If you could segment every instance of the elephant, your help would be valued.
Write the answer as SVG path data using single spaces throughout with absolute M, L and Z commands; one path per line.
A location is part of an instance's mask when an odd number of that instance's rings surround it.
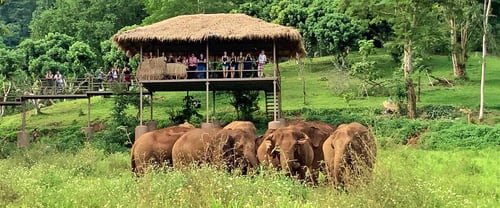
M 264 134 L 256 138 L 255 146 L 257 147 L 257 156 L 259 163 L 266 166 L 270 166 L 279 170 L 281 168 L 279 158 L 279 153 L 276 151 L 271 154 L 268 154 L 268 150 L 270 147 L 271 142 L 269 142 L 264 145 L 262 145 L 266 137 L 273 133 L 276 129 L 268 129 Z
M 216 157 L 216 154 L 223 154 L 220 152 L 215 152 L 216 146 L 221 144 L 217 144 L 214 138 L 217 133 L 221 129 L 217 128 L 196 128 L 187 132 L 179 138 L 173 146 L 172 151 L 172 156 L 174 168 L 178 168 L 190 163 L 195 162 L 201 163 L 206 162 L 213 160 L 212 158 Z
M 251 132 L 245 131 L 241 129 L 223 129 L 215 135 L 215 140 L 223 143 L 223 159 L 227 165 L 229 172 L 235 168 L 239 167 L 241 170 L 243 175 L 246 175 L 249 169 L 256 167 L 259 165 L 257 157 L 256 158 L 255 135 Z
M 314 158 L 312 166 L 313 170 L 318 170 L 322 168 L 322 162 L 324 158 L 322 147 L 327 138 L 335 131 L 335 127 L 327 123 L 319 121 L 294 121 L 290 122 L 289 126 L 293 127 L 309 136 L 310 140 L 314 153 Z
M 223 129 L 240 129 L 246 131 L 247 131 L 255 136 L 256 134 L 256 128 L 254 124 L 252 122 L 248 121 L 234 121 L 226 125 Z
M 173 126 L 149 132 L 144 134 L 137 139 L 134 143 L 131 149 L 131 170 L 134 174 L 138 175 L 143 174 L 148 166 L 154 163 L 161 165 L 165 163 L 168 165 L 172 165 L 172 148 L 174 144 L 183 134 L 192 129 L 191 127 L 182 124 L 178 126 Z
M 375 138 L 369 130 L 368 128 L 356 122 L 340 125 L 336 130 L 323 144 L 323 149 L 327 171 L 327 176 L 328 180 L 335 185 L 339 185 L 344 186 L 352 183 L 366 176 L 370 176 L 373 170 L 376 159 L 377 150 Z
M 265 158 L 264 159 L 263 163 L 270 163 L 275 167 L 278 160 L 279 164 L 282 169 L 287 171 L 287 175 L 297 176 L 301 180 L 305 179 L 306 175 L 305 174 L 307 169 L 311 170 L 314 157 L 314 153 L 312 147 L 310 139 L 306 134 L 291 126 L 287 127 L 282 127 L 277 129 L 272 133 L 265 137 L 264 140 L 258 149 L 258 154 L 262 154 L 265 150 L 265 155 L 259 155 L 259 159 Z

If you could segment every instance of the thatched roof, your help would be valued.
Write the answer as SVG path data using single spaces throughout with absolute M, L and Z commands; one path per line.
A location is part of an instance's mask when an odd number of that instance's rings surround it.
M 273 43 L 276 42 L 277 55 L 280 57 L 286 57 L 295 56 L 296 54 L 303 55 L 305 52 L 301 36 L 297 29 L 266 22 L 266 21 L 243 14 L 199 14 L 195 15 L 184 15 L 164 20 L 160 22 L 115 34 L 113 38 L 121 50 L 125 51 L 130 56 L 140 53 L 141 45 L 143 49 L 143 52 L 184 54 L 193 53 L 204 53 L 206 49 L 206 45 L 208 40 L 210 55 L 215 55 L 220 56 L 223 51 L 234 52 L 238 53 L 240 51 L 245 52 L 257 53 L 261 50 L 266 50 L 268 57 L 272 55 Z

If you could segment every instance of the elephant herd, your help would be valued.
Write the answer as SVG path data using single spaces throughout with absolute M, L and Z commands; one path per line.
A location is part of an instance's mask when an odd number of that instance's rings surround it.
M 352 183 L 358 179 L 370 177 L 376 158 L 376 145 L 375 138 L 366 127 L 358 123 L 342 124 L 336 128 L 329 124 L 318 121 L 296 121 L 275 129 L 268 129 L 263 136 L 256 136 L 256 128 L 252 122 L 244 121 L 234 121 L 222 128 L 215 127 L 209 128 L 196 128 L 188 123 L 152 131 L 143 135 L 136 140 L 131 150 L 131 168 L 133 173 L 138 176 L 144 174 L 148 167 L 155 164 L 161 166 L 165 165 L 180 168 L 191 163 L 223 164 L 229 170 L 239 169 L 244 175 L 260 166 L 270 166 L 276 169 L 285 171 L 287 175 L 298 179 L 316 184 L 320 172 L 324 173 L 328 182 L 337 185 L 344 185 Z

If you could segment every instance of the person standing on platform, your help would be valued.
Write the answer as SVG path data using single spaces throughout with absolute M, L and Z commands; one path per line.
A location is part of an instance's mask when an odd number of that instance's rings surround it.
M 201 53 L 198 59 L 198 60 L 197 68 L 198 74 L 197 78 L 201 79 L 205 79 L 206 77 L 206 72 L 207 60 L 204 56 L 203 53 Z
M 258 76 L 259 78 L 264 77 L 264 72 L 263 74 L 264 67 L 267 62 L 267 58 L 265 54 L 265 52 L 266 51 L 262 50 L 258 58 Z
M 100 91 L 103 87 L 102 83 L 104 75 L 104 74 L 102 70 L 102 68 L 101 66 L 98 70 L 97 74 L 98 88 Z
M 243 71 L 244 67 L 245 57 L 243 54 L 244 53 L 240 51 L 239 56 L 237 58 L 238 68 L 237 66 L 238 70 L 239 76 L 241 79 L 243 76 Z
M 223 74 L 223 78 L 227 78 L 229 66 L 229 56 L 228 58 L 227 53 L 228 52 L 224 51 L 224 55 L 221 57 L 222 65 Z
M 187 75 L 188 79 L 191 79 L 196 78 L 196 72 L 198 61 L 198 60 L 194 53 L 192 53 L 190 57 L 188 59 L 188 70 Z

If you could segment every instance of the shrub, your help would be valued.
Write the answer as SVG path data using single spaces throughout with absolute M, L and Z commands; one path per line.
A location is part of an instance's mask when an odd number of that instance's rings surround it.
M 426 105 L 421 108 L 421 117 L 427 119 L 449 119 L 453 118 L 457 111 L 457 108 L 453 106 L 447 105 Z
M 196 106 L 193 105 L 194 99 L 194 97 L 188 95 L 184 97 L 183 101 L 183 105 L 182 109 L 178 110 L 169 110 L 167 113 L 169 116 L 170 121 L 175 124 L 179 124 L 183 123 L 187 121 L 191 122 L 192 117 L 202 118 L 202 115 L 197 112 Z
M 423 135 L 419 142 L 422 147 L 426 149 L 437 149 L 448 150 L 456 148 L 473 149 L 480 149 L 500 145 L 500 128 L 496 127 L 481 125 L 471 125 L 456 123 L 446 128 L 438 129 L 434 127 L 435 131 L 430 132 L 430 133 Z
M 425 121 L 400 118 L 398 119 L 393 119 L 379 120 L 373 124 L 372 131 L 377 135 L 382 135 L 385 137 L 391 138 L 394 143 L 399 144 L 406 144 L 408 140 L 413 137 L 417 137 L 427 130 L 428 125 Z

